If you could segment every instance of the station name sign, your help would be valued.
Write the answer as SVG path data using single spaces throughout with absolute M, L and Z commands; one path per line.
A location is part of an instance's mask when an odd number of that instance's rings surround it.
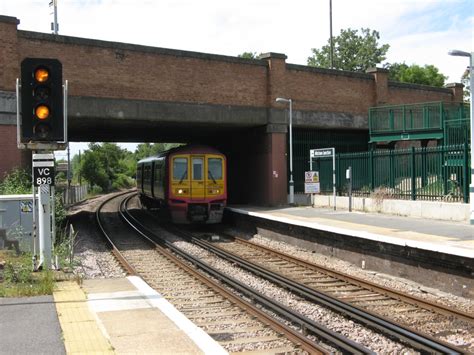
M 334 149 L 332 148 L 327 149 L 327 148 L 325 149 L 311 149 L 310 152 L 310 156 L 311 158 L 318 157 L 329 157 L 333 156 Z

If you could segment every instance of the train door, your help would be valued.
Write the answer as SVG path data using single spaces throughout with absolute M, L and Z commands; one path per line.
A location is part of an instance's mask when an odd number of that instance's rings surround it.
M 204 166 L 205 163 L 204 156 L 191 156 L 191 170 L 192 174 L 191 185 L 191 200 L 196 201 L 204 200 L 206 197 Z

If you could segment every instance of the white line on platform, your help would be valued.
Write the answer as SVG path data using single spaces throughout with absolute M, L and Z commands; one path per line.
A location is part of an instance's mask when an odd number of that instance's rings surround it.
M 171 320 L 175 323 L 177 327 L 184 331 L 205 354 L 229 354 L 219 344 L 206 333 L 187 318 L 157 292 L 151 288 L 148 284 L 139 277 L 135 276 L 128 276 L 127 278 L 147 299 L 153 307 L 157 308 Z

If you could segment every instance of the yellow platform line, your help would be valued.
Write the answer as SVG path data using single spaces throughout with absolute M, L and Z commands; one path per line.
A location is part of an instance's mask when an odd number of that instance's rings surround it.
M 87 299 L 83 291 L 76 282 L 68 281 L 56 283 L 56 288 L 53 294 L 60 324 L 62 329 L 64 343 L 67 354 L 114 354 L 113 348 L 98 326 L 93 314 L 89 309 L 87 303 Z

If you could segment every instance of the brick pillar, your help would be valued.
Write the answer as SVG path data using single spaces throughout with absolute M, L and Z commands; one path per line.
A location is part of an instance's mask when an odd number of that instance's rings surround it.
M 0 78 L 0 90 L 9 91 L 15 91 L 16 78 L 20 78 L 20 62 L 18 52 L 17 27 L 19 21 L 16 17 L 0 16 L 0 37 L 2 42 L 0 54 Z
M 263 177 L 262 186 L 265 186 L 265 191 L 263 197 L 262 204 L 272 206 L 283 205 L 287 203 L 288 176 L 287 172 L 288 156 L 287 148 L 288 118 L 288 105 L 283 105 L 274 101 L 278 97 L 282 97 L 287 98 L 286 81 L 286 55 L 278 53 L 269 53 L 260 55 L 260 59 L 266 59 L 268 63 L 267 90 L 268 123 L 265 130 L 261 144 L 265 146 L 262 167 L 260 171 Z
M 451 89 L 452 93 L 452 101 L 458 103 L 463 102 L 463 100 L 464 90 L 463 92 L 464 85 L 460 83 L 449 83 L 445 85 L 445 87 Z
M 389 97 L 388 84 L 388 76 L 389 70 L 382 68 L 369 68 L 366 72 L 373 75 L 375 80 L 375 105 L 377 106 L 385 104 L 389 102 L 388 97 Z
M 3 180 L 4 175 L 13 169 L 19 167 L 28 168 L 31 164 L 31 152 L 17 149 L 16 107 L 15 89 L 16 79 L 20 77 L 20 60 L 18 52 L 17 26 L 19 22 L 18 18 L 6 16 L 0 16 L 0 37 L 2 41 L 0 53 L 0 142 L 1 149 L 0 170 L 0 180 Z

